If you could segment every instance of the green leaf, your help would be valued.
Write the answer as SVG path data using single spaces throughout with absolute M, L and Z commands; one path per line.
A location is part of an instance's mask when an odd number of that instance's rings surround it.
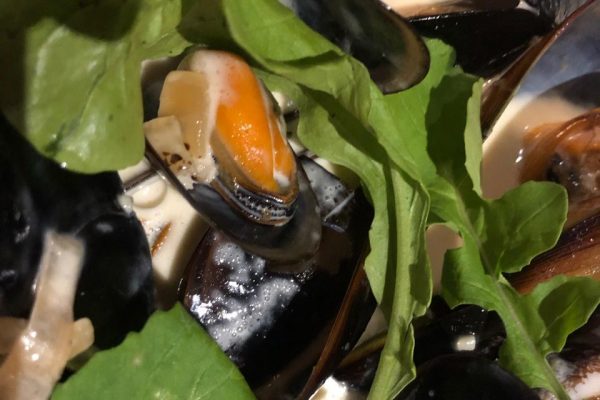
M 65 383 L 58 386 L 52 396 L 52 400 L 119 399 L 166 399 L 170 400 L 185 399 L 255 399 L 254 395 L 237 369 L 222 352 L 215 342 L 206 334 L 195 320 L 178 304 L 168 312 L 156 312 L 148 321 L 142 332 L 130 334 L 121 345 L 113 349 L 96 354 L 85 366 Z
M 568 278 L 562 274 L 550 280 L 539 285 L 529 294 L 525 297 L 537 310 L 544 323 L 545 329 L 544 335 L 549 351 L 558 352 L 564 347 L 568 335 L 574 327 L 583 326 L 590 316 L 592 311 L 600 302 L 599 290 L 600 282 L 582 277 L 574 277 Z
M 428 185 L 432 201 L 432 221 L 445 223 L 455 227 L 465 243 L 461 248 L 447 253 L 442 278 L 443 295 L 450 305 L 475 304 L 498 313 L 506 328 L 507 338 L 500 351 L 500 362 L 532 387 L 543 387 L 552 391 L 562 399 L 568 398 L 545 358 L 550 351 L 560 351 L 568 334 L 584 324 L 600 299 L 600 284 L 585 279 L 559 278 L 538 288 L 533 294 L 526 296 L 519 295 L 504 278 L 503 273 L 520 271 L 536 255 L 551 248 L 557 241 L 566 217 L 567 201 L 565 189 L 554 184 L 534 182 L 527 183 L 507 193 L 499 200 L 489 201 L 481 198 L 479 167 L 481 159 L 481 147 L 479 117 L 480 84 L 470 77 L 456 71 L 445 76 L 432 91 L 431 104 L 427 111 L 428 150 L 440 178 Z M 573 300 L 579 310 L 573 316 L 567 315 L 571 308 L 565 303 L 558 305 L 562 294 L 563 300 Z
M 117 169 L 136 163 L 143 156 L 142 109 L 140 74 L 142 60 L 180 53 L 189 43 L 180 36 L 175 29 L 183 12 L 181 0 L 118 1 L 108 0 L 93 2 L 71 0 L 49 1 L 38 0 L 25 2 L 6 1 L 0 13 L 0 23 L 5 29 L 0 36 L 0 58 L 15 62 L 3 63 L 0 73 L 0 103 L 4 112 L 23 135 L 42 153 L 71 169 L 84 172 L 94 172 Z
M 567 214 L 566 194 L 564 188 L 554 184 L 543 182 L 528 182 L 508 192 L 501 198 L 490 203 L 486 213 L 486 230 L 480 234 L 485 237 L 483 244 L 485 253 L 490 259 L 495 261 L 493 268 L 494 274 L 497 278 L 500 273 L 518 272 L 537 255 L 553 246 L 557 241 Z
M 382 356 L 378 374 L 371 393 L 374 398 L 392 398 L 416 375 L 412 361 L 414 342 L 411 322 L 414 317 L 424 313 L 429 303 L 431 295 L 431 279 L 425 253 L 424 234 L 429 199 L 421 185 L 399 169 L 389 156 L 388 152 L 372 135 L 383 137 L 396 129 L 392 119 L 379 119 L 377 129 L 366 120 L 361 120 L 368 112 L 352 113 L 352 109 L 345 103 L 340 91 L 334 88 L 329 92 L 318 91 L 311 87 L 305 87 L 303 82 L 295 82 L 263 72 L 261 76 L 270 89 L 283 92 L 296 103 L 300 111 L 298 135 L 303 144 L 317 154 L 354 171 L 360 178 L 375 209 L 375 215 L 370 234 L 371 251 L 365 263 L 365 267 L 373 290 L 388 318 L 390 331 Z M 374 102 L 370 111 L 388 107 L 381 94 L 370 89 Z
M 390 176 L 394 199 L 393 206 L 389 210 L 393 223 L 389 236 L 390 244 L 386 290 L 381 305 L 385 308 L 391 301 L 391 309 L 387 312 L 388 326 L 388 334 L 373 385 L 369 394 L 369 399 L 383 399 L 394 398 L 417 375 L 412 359 L 414 348 L 414 334 L 412 324 L 413 319 L 424 314 L 431 300 L 432 282 L 424 242 L 424 235 L 429 204 L 429 198 L 410 177 L 394 168 L 390 168 Z

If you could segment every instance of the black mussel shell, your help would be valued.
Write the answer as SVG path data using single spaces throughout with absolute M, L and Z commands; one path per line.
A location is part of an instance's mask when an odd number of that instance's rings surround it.
M 564 100 L 578 104 L 585 103 L 590 109 L 600 105 L 594 96 L 597 85 L 597 73 L 600 66 L 599 52 L 596 45 L 598 34 L 598 20 L 600 13 L 600 2 L 589 1 L 578 8 L 574 8 L 552 32 L 533 45 L 510 67 L 487 86 L 482 98 L 481 113 L 482 129 L 485 133 L 495 122 L 504 109 L 510 106 L 513 99 L 529 99 L 559 94 Z M 526 112 L 528 107 L 523 107 L 521 112 Z M 541 111 L 536 108 L 536 114 Z M 572 4 L 578 5 L 579 1 Z
M 76 318 L 87 317 L 91 319 L 95 328 L 95 345 L 102 349 L 114 346 L 121 342 L 127 332 L 140 330 L 145 323 L 148 317 L 154 310 L 153 284 L 151 278 L 151 259 L 147 242 L 140 239 L 145 235 L 143 229 L 137 220 L 130 215 L 118 214 L 106 214 L 87 224 L 77 235 L 86 242 L 84 266 L 77 290 L 74 312 Z
M 500 367 L 496 362 L 468 353 L 457 353 L 457 354 L 441 356 L 421 366 L 417 372 L 417 378 L 406 387 L 396 400 L 428 400 L 432 399 L 447 400 L 539 400 L 538 395 L 516 377 Z
M 191 189 L 186 188 L 148 141 L 146 145 L 146 156 L 155 169 L 161 172 L 212 228 L 221 230 L 247 251 L 278 262 L 292 262 L 302 259 L 309 259 L 315 252 L 319 244 L 321 234 L 317 203 L 304 172 L 301 167 L 296 169 L 296 176 L 298 191 L 291 202 L 281 200 L 276 197 L 255 193 L 237 183 L 223 171 L 219 171 L 218 176 L 209 183 L 196 182 Z M 164 77 L 158 77 L 143 89 L 144 113 L 144 120 L 148 121 L 156 118 L 160 103 L 160 97 L 164 82 Z M 277 218 L 265 217 L 265 209 L 275 210 L 281 215 Z
M 456 61 L 466 72 L 485 77 L 489 77 L 502 71 L 518 58 L 530 45 L 534 38 L 547 34 L 552 30 L 553 26 L 552 22 L 530 11 L 522 9 L 510 9 L 506 10 L 478 10 L 419 17 L 414 17 L 409 20 L 421 35 L 440 39 L 453 46 L 456 51 Z
M 462 306 L 443 314 L 439 314 L 429 323 L 416 328 L 415 337 L 416 342 L 414 356 L 414 363 L 418 366 L 440 355 L 453 353 L 457 351 L 457 342 L 462 337 L 472 335 L 476 343 L 473 352 L 490 359 L 495 359 L 498 354 L 499 347 L 503 343 L 505 336 L 503 325 L 496 313 L 487 311 L 477 306 Z
M 461 306 L 451 311 L 443 300 L 437 296 L 433 298 L 428 318 L 417 321 L 415 329 L 415 347 L 413 359 L 417 367 L 444 355 L 454 354 L 461 350 L 458 344 L 461 339 L 473 338 L 474 342 L 469 352 L 490 360 L 497 359 L 498 351 L 505 338 L 504 326 L 496 313 L 486 311 L 478 306 Z M 357 390 L 368 392 L 373 381 L 380 357 L 380 353 L 385 342 L 385 334 L 376 336 L 355 349 L 341 364 L 334 375 L 337 380 L 343 382 Z
M 32 305 L 31 289 L 33 285 L 37 270 L 37 263 L 40 256 L 42 240 L 38 215 L 33 203 L 30 192 L 20 173 L 11 168 L 10 161 L 0 152 L 0 291 L 0 315 L 10 315 L 20 317 L 26 317 Z
M 402 400 L 433 399 L 529 399 L 532 393 L 537 394 L 529 389 L 523 391 L 525 384 L 500 367 L 497 361 L 499 349 L 505 338 L 505 331 L 498 315 L 475 306 L 462 306 L 450 311 L 440 297 L 434 297 L 427 319 L 434 318 L 427 323 L 422 320 L 416 320 L 414 361 L 417 366 L 417 380 L 409 385 L 396 399 Z M 576 386 L 594 378 L 594 374 L 600 371 L 600 309 L 599 307 L 585 325 L 570 335 L 561 353 L 549 355 L 548 359 L 558 378 L 568 391 Z M 336 380 L 343 383 L 353 391 L 366 395 L 371 387 L 385 340 L 385 332 L 356 347 L 342 362 L 334 374 Z M 476 339 L 474 351 L 460 350 L 455 342 L 460 336 L 474 334 Z
M 296 260 L 310 258 L 316 251 L 320 241 L 321 233 L 318 215 L 318 205 L 310 188 L 308 180 L 302 168 L 297 168 L 297 178 L 299 190 L 297 198 L 293 203 L 293 215 L 288 222 L 280 226 L 267 225 L 255 222 L 242 213 L 237 211 L 224 198 L 221 191 L 210 185 L 200 183 L 196 184 L 189 190 L 184 187 L 173 172 L 161 162 L 149 145 L 147 145 L 147 157 L 156 169 L 162 172 L 188 202 L 203 218 L 213 228 L 222 230 L 248 251 L 266 258 L 283 262 L 292 262 Z
M 15 251 L 7 258 L 5 250 L 0 250 L 3 266 L 1 291 L 5 290 L 5 282 L 10 282 L 11 271 L 7 275 L 5 265 L 13 265 L 12 269 L 16 272 L 18 286 L 14 286 L 15 296 L 0 297 L 0 309 L 4 315 L 27 317 L 33 301 L 34 292 L 32 283 L 37 275 L 42 235 L 44 231 L 49 230 L 73 234 L 84 240 L 86 250 L 82 272 L 75 298 L 75 318 L 89 317 L 93 323 L 97 348 L 105 348 L 117 345 L 130 330 L 140 330 L 154 308 L 151 258 L 148 244 L 142 227 L 134 215 L 124 210 L 117 198 L 124 193 L 117 173 L 106 173 L 87 175 L 67 171 L 55 163 L 39 155 L 2 117 L 0 123 L 0 178 L 15 190 L 1 193 L 0 201 L 8 207 L 19 208 L 19 218 L 14 219 L 14 213 L 2 211 L 2 233 L 0 239 L 2 248 L 12 241 L 18 242 Z M 19 234 L 24 228 L 26 232 L 21 240 Z M 4 236 L 8 233 L 13 238 Z
M 331 371 L 330 360 L 338 360 L 350 349 L 362 331 L 375 305 L 361 269 L 366 247 L 368 230 L 372 217 L 372 209 L 360 191 L 350 191 L 336 178 L 311 161 L 304 158 L 302 162 L 320 205 L 323 234 L 319 250 L 311 259 L 282 266 L 245 251 L 221 233 L 212 229 L 207 233 L 191 260 L 180 292 L 184 304 L 237 365 L 260 398 L 306 398 Z M 319 360 L 318 368 L 312 369 L 329 345 L 332 351 L 326 360 Z
M 381 0 L 283 0 L 282 2 L 294 11 L 307 25 L 327 38 L 347 53 L 358 59 L 368 68 L 373 80 L 384 93 L 391 93 L 406 89 L 420 82 L 425 76 L 429 68 L 429 54 L 424 43 L 407 21 L 387 8 Z

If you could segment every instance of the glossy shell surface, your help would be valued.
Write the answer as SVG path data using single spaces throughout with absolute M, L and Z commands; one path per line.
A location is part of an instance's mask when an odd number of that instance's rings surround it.
M 338 180 L 311 161 L 304 159 L 303 164 L 320 204 L 323 234 L 319 250 L 311 259 L 282 266 L 246 252 L 218 231 L 209 231 L 193 256 L 182 289 L 183 302 L 237 365 L 260 398 L 307 398 L 321 381 L 325 379 L 337 361 L 348 351 L 364 327 L 374 306 L 364 274 L 360 272 L 366 248 L 366 235 L 372 216 L 371 208 L 359 192 L 347 190 Z M 326 360 L 319 360 L 331 339 L 336 342 Z M 317 365 L 313 373 L 320 376 L 311 376 L 311 369 Z M 345 320 L 336 325 L 336 318 Z
M 3 263 L 0 267 L 0 291 L 10 293 L 11 284 L 19 291 L 18 296 L 0 296 L 0 309 L 3 315 L 28 317 L 34 293 L 34 281 L 37 274 L 39 258 L 40 234 L 48 230 L 74 234 L 85 242 L 85 252 L 83 269 L 77 289 L 75 303 L 75 318 L 89 317 L 94 325 L 95 345 L 100 348 L 112 347 L 120 342 L 130 330 L 140 330 L 147 318 L 154 309 L 154 301 L 149 248 L 143 231 L 135 216 L 123 209 L 119 202 L 122 189 L 118 176 L 113 173 L 90 175 L 77 174 L 64 170 L 58 165 L 40 156 L 3 118 L 0 122 L 0 163 L 2 180 L 12 177 L 8 183 L 14 190 L 12 199 L 4 192 L 0 200 L 18 207 L 18 211 L 7 214 L 12 225 L 12 246 L 19 250 L 14 252 L 4 246 L 11 246 L 3 232 L 0 242 Z M 8 253 L 12 255 L 11 259 L 5 260 Z

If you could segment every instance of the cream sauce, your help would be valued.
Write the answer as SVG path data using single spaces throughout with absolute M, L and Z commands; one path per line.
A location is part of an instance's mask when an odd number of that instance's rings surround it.
M 152 256 L 154 279 L 157 289 L 157 298 L 159 307 L 168 308 L 176 301 L 179 282 L 187 263 L 200 239 L 208 227 L 198 214 L 170 183 L 158 175 L 154 176 L 133 187 L 127 194 L 132 198 L 133 210 L 142 224 L 152 250 Z M 145 172 L 146 161 L 142 161 L 135 169 L 138 175 Z M 122 177 L 128 177 L 130 181 L 135 178 L 129 170 L 120 173 Z
M 483 146 L 482 177 L 482 189 L 485 197 L 493 199 L 501 197 L 507 191 L 519 185 L 519 170 L 522 160 L 523 146 L 523 137 L 527 131 L 545 123 L 558 123 L 567 121 L 587 111 L 587 109 L 570 103 L 560 97 L 546 97 L 534 99 L 522 97 L 512 100 L 494 126 Z

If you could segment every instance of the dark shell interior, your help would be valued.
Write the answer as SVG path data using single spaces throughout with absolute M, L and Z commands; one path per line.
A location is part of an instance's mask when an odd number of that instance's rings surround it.
M 291 201 L 281 201 L 274 197 L 255 193 L 232 182 L 227 176 L 226 171 L 219 171 L 219 175 L 209 184 L 195 182 L 191 189 L 187 189 L 147 141 L 146 146 L 146 156 L 156 170 L 161 172 L 210 226 L 225 233 L 248 251 L 269 259 L 286 262 L 309 258 L 317 249 L 321 236 L 318 206 L 302 168 L 297 168 L 296 174 L 297 188 Z M 144 108 L 144 119 L 148 121 L 156 117 L 158 109 L 160 96 L 165 76 L 159 76 L 154 82 L 148 83 L 143 92 Z M 276 210 L 278 217 L 274 218 L 261 212 L 265 210 Z M 274 219 L 267 224 L 265 220 Z M 250 203 L 254 207 L 246 207 Z

